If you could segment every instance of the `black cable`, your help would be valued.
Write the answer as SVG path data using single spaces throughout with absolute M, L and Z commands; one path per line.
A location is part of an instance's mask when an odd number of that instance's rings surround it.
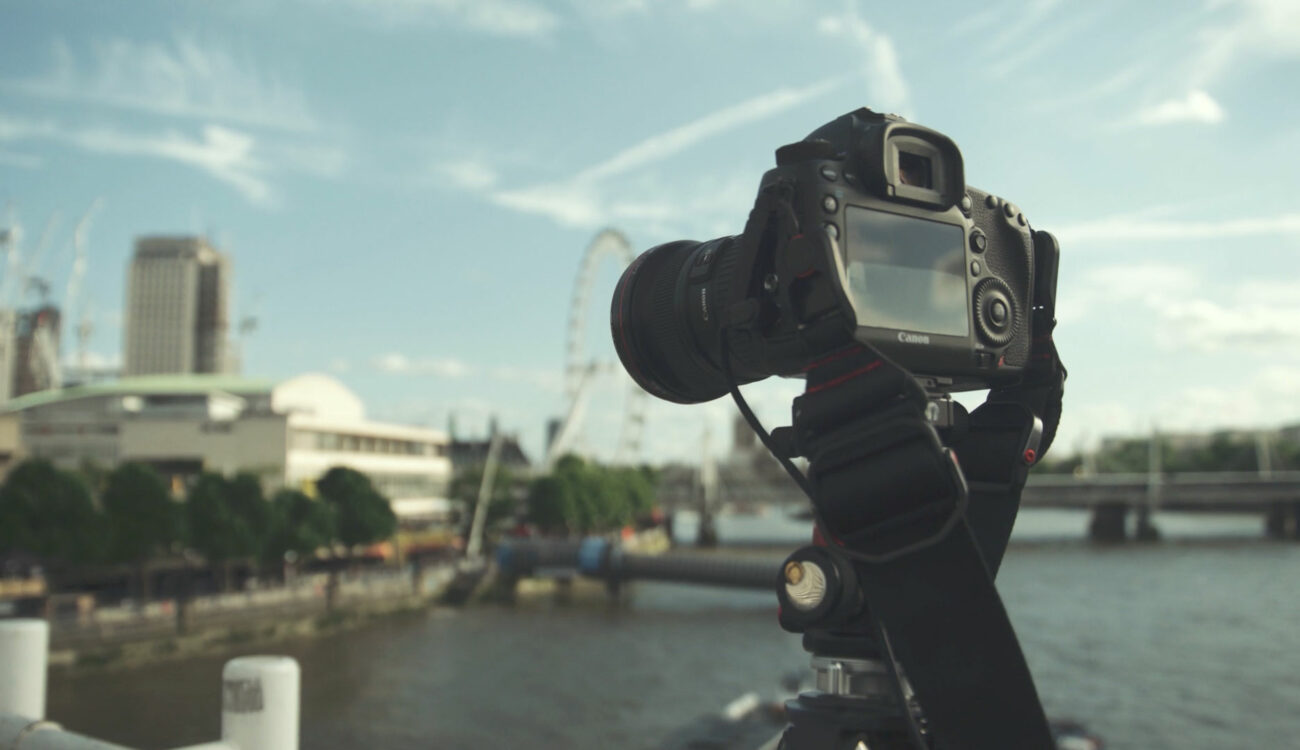
M 730 363 L 730 353 L 728 329 L 724 328 L 721 332 L 721 364 L 723 373 L 726 378 L 730 393 L 739 410 L 749 425 L 772 455 L 776 458 L 812 503 L 814 497 L 814 492 L 809 480 L 784 454 L 775 444 L 770 435 L 763 427 L 745 400 L 732 374 Z M 815 503 L 813 501 L 813 511 L 819 525 L 821 525 L 821 519 Z

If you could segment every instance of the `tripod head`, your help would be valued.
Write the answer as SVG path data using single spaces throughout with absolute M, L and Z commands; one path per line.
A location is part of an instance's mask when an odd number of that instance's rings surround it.
M 1050 355 L 1044 378 L 1023 388 L 997 390 L 973 413 L 923 385 L 898 366 L 867 346 L 850 346 L 809 369 L 805 393 L 794 401 L 792 426 L 765 433 L 735 388 L 733 394 L 742 413 L 812 500 L 817 527 L 814 543 L 789 556 L 776 582 L 782 627 L 803 634 L 804 648 L 811 653 L 819 687 L 786 704 L 791 723 L 782 739 L 785 750 L 857 748 L 1005 747 L 1046 750 L 1056 747 L 1016 637 L 993 583 L 1013 526 L 1028 469 L 1041 455 L 1055 430 L 1064 375 L 1049 336 L 1039 345 Z M 795 455 L 809 458 L 807 477 L 789 462 Z M 1053 416 L 1045 430 L 1040 413 Z

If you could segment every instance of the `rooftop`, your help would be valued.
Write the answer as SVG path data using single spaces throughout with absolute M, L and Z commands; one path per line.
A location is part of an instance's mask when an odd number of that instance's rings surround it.
M 32 407 L 96 396 L 115 396 L 163 394 L 169 395 L 198 394 L 217 392 L 236 394 L 270 393 L 279 382 L 274 380 L 219 374 L 187 374 L 183 375 L 152 375 L 129 377 L 111 381 L 91 383 L 67 388 L 38 391 L 27 394 L 0 405 L 0 413 L 16 412 Z

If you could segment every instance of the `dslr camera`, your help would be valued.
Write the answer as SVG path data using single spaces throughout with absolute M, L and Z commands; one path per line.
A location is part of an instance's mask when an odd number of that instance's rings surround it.
M 702 242 L 676 240 L 643 252 L 624 272 L 613 295 L 611 326 L 617 351 L 626 370 L 645 391 L 678 404 L 709 401 L 729 392 L 731 387 L 775 375 L 797 376 L 830 352 L 858 340 L 893 360 L 935 393 L 986 388 L 1017 382 L 1029 362 L 1034 307 L 1054 298 L 1059 247 L 1049 233 L 1033 231 L 1017 205 L 966 185 L 960 150 L 948 136 L 897 117 L 861 108 L 823 125 L 801 141 L 776 149 L 776 167 L 764 174 L 757 199 L 743 233 Z

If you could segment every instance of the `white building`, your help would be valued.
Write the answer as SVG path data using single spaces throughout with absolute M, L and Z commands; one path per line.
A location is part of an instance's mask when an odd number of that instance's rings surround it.
M 228 474 L 244 471 L 259 475 L 268 491 L 281 487 L 307 488 L 329 468 L 344 465 L 367 474 L 380 492 L 389 497 L 400 519 L 407 522 L 436 519 L 453 511 L 447 495 L 452 473 L 448 435 L 438 430 L 368 421 L 359 398 L 334 378 L 309 373 L 280 383 L 222 375 L 145 376 L 28 394 L 0 407 L 0 458 L 7 457 L 9 466 L 27 457 L 44 458 L 71 470 L 90 460 L 106 467 L 133 460 L 154 466 L 178 491 L 187 479 L 204 470 Z

